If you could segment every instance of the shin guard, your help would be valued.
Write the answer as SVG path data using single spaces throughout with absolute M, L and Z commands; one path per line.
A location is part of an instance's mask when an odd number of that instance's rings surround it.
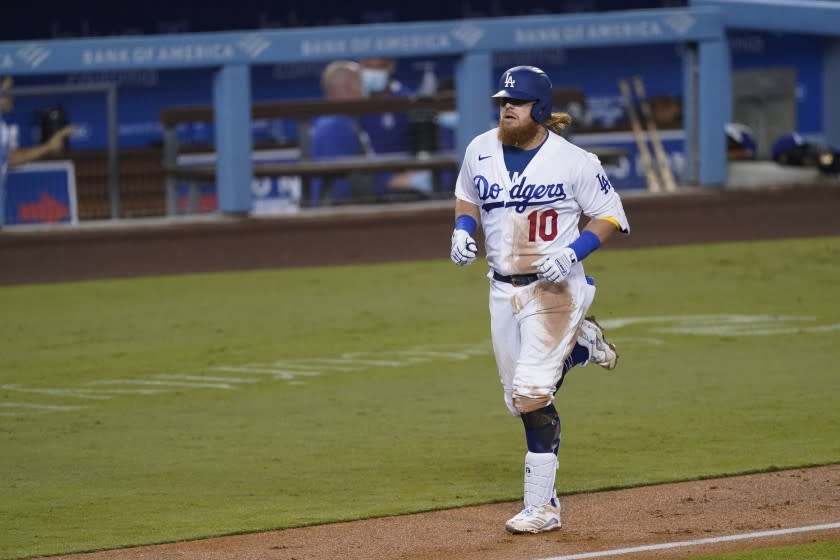
M 561 434 L 560 418 L 553 404 L 549 405 L 541 409 L 522 414 L 521 418 L 525 429 L 527 448 L 531 453 L 552 453 L 557 454 L 559 449 Z
M 541 506 L 549 503 L 555 495 L 555 478 L 558 465 L 558 460 L 556 455 L 552 453 L 539 453 L 527 452 L 525 459 L 524 492 L 524 507 Z

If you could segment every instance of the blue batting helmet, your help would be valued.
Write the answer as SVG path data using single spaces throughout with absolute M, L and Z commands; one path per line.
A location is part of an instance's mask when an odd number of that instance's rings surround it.
M 751 128 L 746 125 L 738 123 L 727 123 L 725 126 L 725 131 L 727 138 L 727 148 L 739 148 L 748 154 L 751 159 L 755 159 L 756 155 L 756 143 L 754 134 Z
M 532 118 L 539 123 L 543 122 L 550 116 L 552 107 L 552 85 L 551 81 L 545 72 L 539 68 L 532 66 L 517 66 L 504 71 L 499 80 L 498 91 L 491 97 L 496 98 L 510 98 L 528 101 L 536 101 L 531 112 Z
M 784 158 L 786 154 L 789 154 L 799 149 L 806 144 L 803 138 L 796 132 L 782 135 L 775 140 L 772 145 L 772 160 L 777 161 Z

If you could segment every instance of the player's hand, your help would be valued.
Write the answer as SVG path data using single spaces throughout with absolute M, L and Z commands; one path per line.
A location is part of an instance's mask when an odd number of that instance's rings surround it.
M 451 240 L 451 259 L 456 265 L 463 266 L 471 264 L 477 258 L 477 244 L 467 231 L 460 229 L 454 229 Z
M 71 135 L 76 130 L 74 126 L 68 125 L 53 134 L 46 143 L 46 149 L 49 154 L 58 154 L 62 152 L 64 148 L 64 143 L 67 137 Z
M 577 262 L 577 257 L 573 249 L 566 247 L 558 254 L 544 257 L 531 264 L 537 268 L 538 276 L 555 283 L 561 283 L 567 279 L 571 272 L 573 264 Z

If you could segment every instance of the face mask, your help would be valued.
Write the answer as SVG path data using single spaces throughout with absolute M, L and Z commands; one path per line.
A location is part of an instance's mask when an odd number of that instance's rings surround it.
M 453 111 L 448 111 L 439 113 L 437 117 L 437 121 L 439 125 L 445 128 L 451 129 L 455 129 L 458 124 L 458 113 Z
M 388 81 L 388 75 L 387 71 L 379 69 L 362 69 L 361 72 L 362 86 L 366 96 L 374 93 L 384 91 Z

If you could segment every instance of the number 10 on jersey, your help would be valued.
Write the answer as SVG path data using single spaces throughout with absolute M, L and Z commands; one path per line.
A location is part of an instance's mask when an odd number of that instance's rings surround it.
M 552 241 L 557 237 L 558 231 L 558 213 L 553 208 L 542 210 L 535 210 L 528 215 L 529 227 L 529 241 L 534 243 L 537 239 L 537 235 L 542 241 Z

